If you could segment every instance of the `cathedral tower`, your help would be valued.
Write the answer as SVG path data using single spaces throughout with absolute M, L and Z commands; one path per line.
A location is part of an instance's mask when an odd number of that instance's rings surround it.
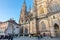
M 38 18 L 45 15 L 46 13 L 47 15 L 47 0 L 34 0 L 34 6 L 36 7 L 37 13 Z
M 22 7 L 20 16 L 19 23 L 20 24 L 21 24 L 25 23 L 25 19 L 26 13 L 26 4 L 24 0 L 24 3 Z

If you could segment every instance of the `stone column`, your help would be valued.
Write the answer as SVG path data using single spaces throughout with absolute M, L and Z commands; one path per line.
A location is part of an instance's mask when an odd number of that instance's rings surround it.
M 23 37 L 25 34 L 25 27 L 24 29 L 25 25 L 24 24 L 23 29 Z
M 51 26 L 50 29 L 52 38 L 53 37 L 55 37 L 55 35 L 53 23 L 53 19 L 51 17 Z

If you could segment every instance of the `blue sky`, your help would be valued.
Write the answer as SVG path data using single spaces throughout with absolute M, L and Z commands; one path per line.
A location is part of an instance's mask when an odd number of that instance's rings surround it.
M 4 21 L 2 22 L 9 20 L 10 18 L 14 18 L 12 19 L 16 20 L 17 23 L 19 21 L 20 13 L 24 0 L 0 0 L 0 21 Z M 29 7 L 30 5 L 32 9 L 33 4 L 33 0 L 26 0 L 27 9 L 28 11 Z

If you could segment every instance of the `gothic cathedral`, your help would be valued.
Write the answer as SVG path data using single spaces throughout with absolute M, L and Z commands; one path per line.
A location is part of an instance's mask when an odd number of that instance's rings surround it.
M 21 24 L 20 33 L 23 34 L 27 34 L 25 35 L 29 34 L 27 35 L 31 34 L 29 35 L 35 35 L 39 34 L 43 35 L 43 34 L 54 37 L 59 37 L 60 35 L 60 0 L 33 0 L 33 5 L 34 3 L 33 8 L 32 10 L 30 7 L 29 11 L 25 10 L 27 9 L 25 1 L 22 7 L 20 15 L 19 24 Z

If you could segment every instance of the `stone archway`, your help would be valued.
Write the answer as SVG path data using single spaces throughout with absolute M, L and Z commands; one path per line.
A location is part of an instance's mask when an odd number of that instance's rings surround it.
M 28 33 L 28 29 L 26 27 L 25 29 L 25 33 Z
M 42 30 L 43 31 L 41 31 L 43 36 L 47 35 L 46 34 L 46 23 L 45 25 L 44 21 L 41 22 Z
M 20 35 L 23 36 L 23 27 L 21 27 L 20 30 Z
M 28 36 L 28 30 L 29 29 L 25 28 L 25 36 Z
M 59 26 L 56 22 L 54 25 L 54 29 L 56 37 L 59 36 L 60 36 L 59 27 Z
M 45 31 L 46 29 L 46 25 L 43 21 L 41 24 L 42 26 L 42 30 Z

